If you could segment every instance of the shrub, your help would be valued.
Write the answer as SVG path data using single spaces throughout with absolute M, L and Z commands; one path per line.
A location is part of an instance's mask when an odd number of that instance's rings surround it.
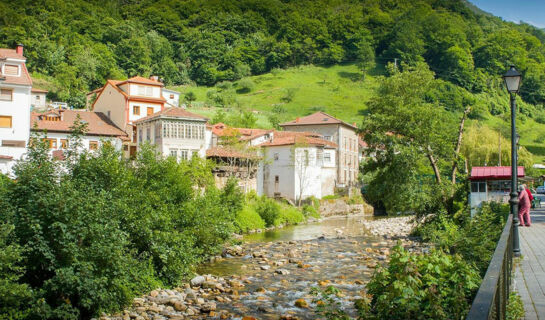
M 268 198 L 264 196 L 259 199 L 257 203 L 256 210 L 265 223 L 267 227 L 273 226 L 280 213 L 280 204 L 274 200 Z
M 321 217 L 318 211 L 314 206 L 310 205 L 307 205 L 303 206 L 303 214 L 307 217 L 312 217 L 318 219 Z
M 249 230 L 262 229 L 265 227 L 265 222 L 257 212 L 255 206 L 252 204 L 247 204 L 237 213 L 235 223 L 236 226 L 240 232 L 248 232 Z
M 405 250 L 398 244 L 392 251 L 391 259 L 387 268 L 379 268 L 367 286 L 368 293 L 372 296 L 371 305 L 368 312 L 380 319 L 461 319 L 469 309 L 472 295 L 478 287 L 481 280 L 477 271 L 459 255 L 450 255 L 441 251 L 433 251 L 429 254 L 414 254 Z M 361 305 L 359 309 L 365 309 Z
M 281 204 L 279 213 L 274 223 L 276 225 L 295 225 L 304 222 L 306 219 L 302 212 L 299 209 L 288 204 Z
M 240 80 L 237 84 L 237 93 L 248 93 L 254 90 L 255 88 L 255 84 L 251 79 L 247 78 Z

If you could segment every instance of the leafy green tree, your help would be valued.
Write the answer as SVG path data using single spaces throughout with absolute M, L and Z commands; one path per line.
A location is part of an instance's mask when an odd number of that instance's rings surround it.
M 188 105 L 190 108 L 192 103 L 194 100 L 195 102 L 197 98 L 195 93 L 193 91 L 189 91 L 184 94 L 184 99 L 188 104 Z

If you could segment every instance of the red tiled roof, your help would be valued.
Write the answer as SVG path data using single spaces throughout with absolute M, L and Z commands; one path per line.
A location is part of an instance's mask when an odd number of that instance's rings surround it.
M 42 93 L 48 93 L 48 90 L 45 90 L 36 88 L 32 88 L 31 92 Z
M 212 131 L 215 135 L 220 136 L 225 136 L 240 135 L 242 140 L 247 140 L 255 138 L 260 136 L 264 134 L 274 131 L 270 129 L 265 129 L 243 128 L 238 128 L 230 127 L 221 122 L 216 124 L 212 125 Z
M 256 153 L 240 151 L 241 150 L 236 150 L 227 146 L 217 146 L 206 150 L 206 157 L 230 158 L 255 159 L 259 158 Z
M 186 118 L 202 120 L 208 120 L 206 117 L 193 113 L 181 108 L 175 107 L 169 107 L 155 113 L 146 117 L 134 121 L 134 123 L 138 123 L 156 118 L 162 117 L 181 118 Z
M 342 124 L 352 128 L 357 129 L 355 125 L 350 124 L 336 118 L 324 112 L 319 111 L 313 114 L 303 117 L 298 118 L 292 121 L 286 122 L 279 125 L 282 126 L 289 126 L 310 125 L 336 124 Z
M 134 76 L 136 77 L 129 78 L 129 79 L 124 81 L 120 81 L 119 84 L 122 84 L 127 82 L 134 83 L 138 83 L 152 85 L 159 86 L 163 86 L 165 85 L 161 82 L 146 78 L 139 76 Z
M 37 130 L 40 131 L 46 130 L 49 132 L 54 132 L 71 133 L 71 127 L 76 119 L 76 116 L 79 115 L 82 121 L 86 122 L 88 125 L 87 135 L 106 136 L 116 136 L 122 138 L 127 136 L 127 134 L 117 127 L 107 116 L 100 112 L 66 110 L 64 111 L 57 111 L 46 113 L 50 114 L 54 113 L 61 116 L 63 120 L 57 121 L 39 120 L 39 116 L 44 114 L 33 112 L 31 116 L 31 130 L 34 130 L 34 125 L 37 124 Z
M 22 55 L 18 54 L 16 51 L 16 49 L 0 48 L 0 59 L 7 59 L 5 58 L 17 59 L 26 60 L 26 58 Z
M 499 167 L 472 167 L 470 178 L 470 180 L 498 179 L 511 179 L 511 166 L 503 166 Z M 519 177 L 525 177 L 525 171 L 523 166 L 518 166 L 517 175 Z
M 0 155 L 0 159 L 10 160 L 14 158 L 11 156 L 4 155 Z
M 313 137 L 298 133 L 294 132 L 290 132 L 290 134 L 285 134 L 281 137 L 277 137 L 275 133 L 273 140 L 258 145 L 264 147 L 275 146 L 280 146 L 300 144 L 304 144 L 336 148 L 337 144 L 331 141 L 320 138 Z
M 368 146 L 368 144 L 364 141 L 363 141 L 361 137 L 358 137 L 358 141 L 359 147 L 363 148 L 367 148 Z

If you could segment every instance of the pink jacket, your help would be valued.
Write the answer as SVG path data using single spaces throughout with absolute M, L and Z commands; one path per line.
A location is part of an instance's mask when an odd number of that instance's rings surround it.
M 524 189 L 523 191 L 519 193 L 519 198 L 518 196 L 519 202 L 519 212 L 525 212 L 530 210 L 531 205 L 528 194 Z

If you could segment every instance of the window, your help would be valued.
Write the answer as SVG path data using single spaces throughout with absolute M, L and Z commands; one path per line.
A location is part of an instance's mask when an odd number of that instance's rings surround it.
M 151 128 L 149 127 L 147 127 L 146 132 L 146 141 L 148 141 L 148 143 L 151 139 Z
M 13 95 L 13 90 L 9 89 L 0 89 L 0 100 L 7 101 L 12 101 Z
M 155 140 L 156 140 L 160 139 L 161 133 L 161 124 L 157 122 L 155 124 Z
M 279 183 L 279 176 L 275 176 L 275 183 Z
M 25 141 L 21 140 L 2 140 L 2 144 L 0 144 L 4 147 L 16 147 L 25 148 L 26 146 L 26 145 Z
M 128 147 L 130 147 L 126 144 L 123 145 L 123 150 L 126 151 L 128 151 Z
M 139 85 L 138 88 L 138 95 L 143 96 L 146 94 L 146 90 L 145 86 L 143 86 Z
M 170 149 L 170 156 L 172 156 L 176 158 L 177 156 L 177 149 Z
M 180 158 L 184 160 L 188 160 L 188 150 L 181 150 L 180 153 Z
M 174 99 L 174 94 L 170 94 L 170 99 Z
M 138 142 L 140 142 L 141 143 L 143 139 L 143 131 L 141 127 L 138 131 Z
M 133 115 L 140 115 L 140 106 L 133 106 Z
M 153 87 L 149 86 L 147 86 L 146 89 L 146 96 L 153 96 Z
M 476 193 L 476 192 L 485 193 L 486 191 L 486 182 L 472 182 L 471 185 L 471 192 Z
M 66 139 L 62 139 L 60 140 L 61 146 L 62 149 L 67 149 L 68 145 L 68 140 Z
M 149 116 L 153 114 L 154 112 L 154 111 L 153 107 L 147 107 L 147 116 Z
M 325 135 L 324 138 L 326 140 L 331 141 L 331 136 L 327 135 Z
M 19 66 L 17 65 L 4 65 L 4 75 L 18 76 L 19 74 Z
M 90 141 L 89 144 L 89 150 L 97 150 L 98 148 L 98 141 Z
M 279 154 L 278 153 L 274 153 L 274 159 L 275 161 L 279 160 Z
M 331 154 L 329 152 L 325 152 L 327 153 L 324 153 L 324 162 L 326 163 L 330 163 L 331 161 Z
M 50 149 L 56 149 L 57 147 L 57 139 L 49 138 L 45 138 L 41 141 L 43 141 L 47 144 Z
M 12 128 L 12 117 L 10 116 L 0 116 L 0 128 Z
M 40 100 L 40 96 L 38 95 L 36 95 L 35 98 L 36 100 Z

